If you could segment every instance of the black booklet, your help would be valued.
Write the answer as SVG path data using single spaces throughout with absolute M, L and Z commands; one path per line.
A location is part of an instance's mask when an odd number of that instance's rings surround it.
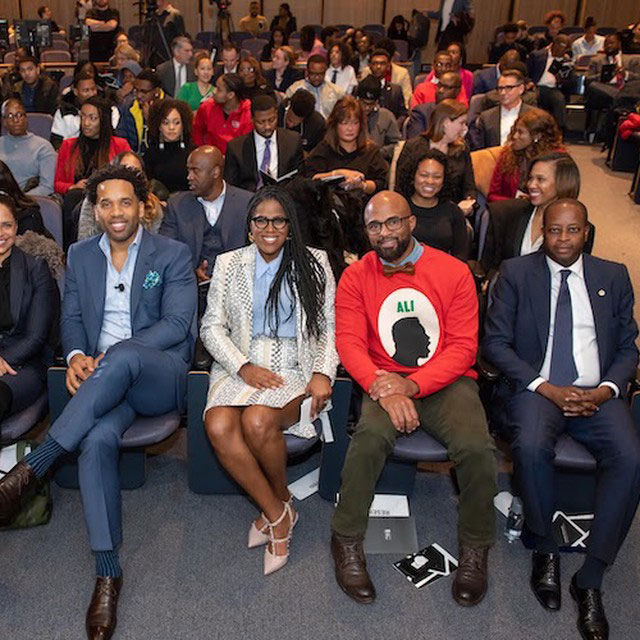
M 414 554 L 408 555 L 400 561 L 394 563 L 394 567 L 408 579 L 416 588 L 420 588 L 426 585 L 434 582 L 440 578 L 448 576 L 458 567 L 458 562 L 452 555 L 437 543 L 434 543 Z
M 616 72 L 617 64 L 604 64 L 601 71 L 600 78 L 600 82 L 607 84 L 612 80 Z

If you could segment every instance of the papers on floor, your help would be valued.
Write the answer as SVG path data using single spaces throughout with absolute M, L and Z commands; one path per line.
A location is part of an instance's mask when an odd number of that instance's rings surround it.
M 319 481 L 319 467 L 318 467 L 287 486 L 291 494 L 298 500 L 303 500 L 318 491 Z
M 445 549 L 436 543 L 434 543 L 413 554 L 410 554 L 401 560 L 393 564 L 394 568 L 404 575 L 416 588 L 420 588 L 425 585 L 431 584 L 440 578 L 448 576 L 458 567 L 458 561 Z

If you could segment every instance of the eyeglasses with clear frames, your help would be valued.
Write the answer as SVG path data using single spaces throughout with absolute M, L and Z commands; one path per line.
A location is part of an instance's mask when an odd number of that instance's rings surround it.
M 25 118 L 27 117 L 25 112 L 18 112 L 16 113 L 11 113 L 7 114 L 3 117 L 9 121 L 21 121 Z
M 522 86 L 522 83 L 517 83 L 519 84 L 498 86 L 497 89 L 498 93 L 507 92 L 519 86 Z
M 395 216 L 387 219 L 382 222 L 376 221 L 372 221 L 366 224 L 365 228 L 370 235 L 377 235 L 381 233 L 383 225 L 390 231 L 396 231 L 400 229 L 405 221 L 413 216 L 411 213 L 410 215 L 401 217 L 399 216 Z

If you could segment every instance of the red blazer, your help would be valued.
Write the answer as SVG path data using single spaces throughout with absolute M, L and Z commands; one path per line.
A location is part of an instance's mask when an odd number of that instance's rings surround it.
M 77 139 L 78 138 L 70 138 L 63 141 L 58 153 L 54 184 L 54 191 L 64 196 L 71 186 L 76 183 L 75 176 L 75 166 L 79 153 L 76 149 L 72 156 L 72 151 Z M 109 151 L 109 161 L 122 152 L 131 150 L 129 143 L 126 139 L 112 136 Z
M 521 171 L 519 167 L 514 174 L 506 174 L 503 169 L 505 154 L 504 150 L 499 157 L 494 169 L 487 198 L 489 202 L 499 201 L 514 198 L 519 187 L 521 176 Z

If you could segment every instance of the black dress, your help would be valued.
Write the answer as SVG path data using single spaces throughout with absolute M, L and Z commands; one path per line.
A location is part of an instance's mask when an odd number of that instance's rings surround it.
M 187 158 L 193 149 L 193 145 L 185 145 L 183 149 L 180 142 L 165 142 L 162 150 L 157 144 L 153 144 L 145 151 L 144 158 L 146 172 L 149 179 L 154 179 L 164 185 L 170 193 L 189 190 L 189 185 L 187 179 L 187 170 L 186 166 Z
M 420 207 L 410 200 L 411 213 L 416 216 L 417 222 L 413 234 L 417 240 L 432 247 L 446 252 L 455 257 L 466 261 L 469 256 L 469 245 L 465 218 L 460 208 L 451 201 L 439 200 L 436 206 L 430 208 Z

